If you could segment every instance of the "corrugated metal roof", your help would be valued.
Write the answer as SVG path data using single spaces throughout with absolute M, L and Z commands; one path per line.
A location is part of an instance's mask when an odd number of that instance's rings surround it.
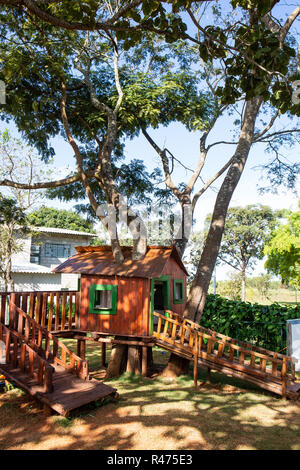
M 118 265 L 114 260 L 113 254 L 110 246 L 86 246 L 76 247 L 77 253 L 55 268 L 52 272 L 75 273 L 110 276 L 115 275 L 129 277 L 136 277 L 155 278 L 160 276 L 170 256 L 174 257 L 177 262 L 186 274 L 188 274 L 183 264 L 176 247 L 172 246 L 148 246 L 145 257 L 141 260 L 132 260 L 132 247 L 122 247 L 124 262 Z
M 93 234 L 88 232 L 76 231 L 71 230 L 52 227 L 32 227 L 32 230 L 34 230 L 37 232 L 55 233 L 69 235 L 83 236 L 90 237 L 97 237 L 97 234 Z
M 12 268 L 12 272 L 17 273 L 27 273 L 50 274 L 54 274 L 53 270 L 50 268 L 45 267 L 34 263 L 25 263 L 27 264 L 19 265 L 13 265 Z

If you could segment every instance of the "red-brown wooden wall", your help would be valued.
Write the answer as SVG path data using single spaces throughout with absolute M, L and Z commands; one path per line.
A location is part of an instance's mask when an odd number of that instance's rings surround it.
M 82 275 L 81 282 L 80 329 L 86 331 L 109 333 L 113 335 L 136 336 L 149 336 L 150 294 L 151 280 L 146 278 L 91 275 Z M 97 284 L 113 284 L 118 286 L 117 301 L 117 313 L 114 315 L 110 315 L 89 313 L 90 285 Z M 166 275 L 170 276 L 170 309 L 176 313 L 183 314 L 185 303 L 179 304 L 174 304 L 173 279 L 184 279 L 185 295 L 186 297 L 186 275 L 181 268 L 173 258 L 169 258 L 161 275 Z
M 149 310 L 150 288 L 150 280 L 145 278 L 118 277 L 112 276 L 108 277 L 83 275 L 81 279 L 81 297 L 80 320 L 80 329 L 87 331 L 101 332 L 121 335 L 146 336 L 149 334 Z M 113 315 L 95 314 L 89 313 L 90 284 L 114 284 L 118 286 L 117 301 L 117 313 Z
M 184 279 L 184 294 L 186 299 L 187 286 L 186 283 L 186 275 L 181 268 L 174 259 L 170 257 L 167 262 L 162 274 L 162 275 L 166 275 L 170 276 L 170 309 L 179 315 L 183 314 L 184 309 L 185 305 L 185 302 L 180 304 L 174 304 L 173 300 L 174 298 L 174 286 L 173 279 Z

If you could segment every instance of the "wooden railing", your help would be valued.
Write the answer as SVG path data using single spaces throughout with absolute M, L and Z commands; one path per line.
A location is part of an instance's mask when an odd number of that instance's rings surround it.
M 6 292 L 0 292 L 0 323 L 1 321 L 4 325 L 5 324 L 6 314 L 8 313 L 9 297 L 10 294 Z
M 38 323 L 50 331 L 70 330 L 74 328 L 79 330 L 79 303 L 80 295 L 78 291 L 47 291 L 43 292 L 26 292 L 0 293 L 0 319 L 4 324 L 7 313 L 7 307 L 8 303 L 13 304 L 20 308 Z M 14 313 L 9 307 L 9 324 L 13 327 L 13 317 Z
M 43 391 L 46 393 L 52 392 L 53 388 L 52 379 L 54 368 L 34 350 L 34 349 L 24 342 L 18 333 L 11 330 L 0 321 L 0 340 L 4 342 L 5 346 L 6 365 L 11 365 L 14 369 L 18 369 L 33 378 L 38 384 L 43 386 Z
M 27 344 L 46 360 L 60 365 L 74 374 L 83 379 L 88 379 L 88 363 L 70 350 L 69 350 L 65 344 L 57 339 L 53 334 L 18 307 L 11 302 L 10 306 L 14 313 L 13 321 L 14 327 L 19 337 Z
M 238 341 L 213 331 L 202 328 L 200 325 L 183 318 L 172 312 L 168 312 L 168 317 L 157 312 L 153 313 L 158 319 L 156 331 L 154 331 L 154 336 L 161 341 L 170 345 L 182 355 L 190 359 L 194 360 L 194 374 L 197 374 L 197 365 L 199 360 L 203 360 L 207 363 L 218 365 L 219 369 L 228 367 L 235 370 L 241 374 L 255 377 L 260 380 L 269 380 L 274 383 L 274 387 L 280 385 L 281 389 L 282 395 L 286 397 L 286 388 L 288 383 L 294 381 L 295 377 L 295 359 L 259 348 L 255 348 L 252 344 Z
M 264 355 L 272 356 L 276 359 L 280 359 L 284 360 L 287 356 L 278 352 L 271 351 L 265 348 L 260 347 L 248 342 L 241 341 L 222 334 L 210 329 L 204 327 L 199 324 L 192 321 L 186 318 L 171 311 L 167 310 L 167 312 L 170 318 L 182 323 L 191 327 L 191 331 L 196 330 L 205 333 L 223 341 L 240 346 L 249 350 L 255 351 Z M 294 360 L 290 360 L 290 368 L 293 375 L 293 379 L 295 379 L 295 365 Z

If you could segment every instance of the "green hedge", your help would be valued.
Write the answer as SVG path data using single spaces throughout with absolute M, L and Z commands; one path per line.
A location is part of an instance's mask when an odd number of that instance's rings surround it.
M 291 319 L 300 318 L 300 304 L 293 306 L 283 306 L 277 303 L 270 305 L 261 305 L 256 303 L 252 304 L 247 302 L 229 300 L 218 295 L 208 294 L 205 307 L 201 321 L 202 326 L 215 330 L 223 334 L 245 341 L 253 342 L 259 346 L 264 347 L 271 350 L 278 351 L 286 347 L 286 320 Z

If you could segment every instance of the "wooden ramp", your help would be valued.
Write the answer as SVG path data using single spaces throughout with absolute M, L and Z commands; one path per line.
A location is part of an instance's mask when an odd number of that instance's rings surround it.
M 154 333 L 156 344 L 182 357 L 194 362 L 194 375 L 195 385 L 197 381 L 197 366 L 203 366 L 211 370 L 215 370 L 236 378 L 242 379 L 281 396 L 285 398 L 298 399 L 300 395 L 300 384 L 295 381 L 295 365 L 296 360 L 290 357 L 261 348 L 255 346 L 250 343 L 239 341 L 203 327 L 198 324 L 183 318 L 173 312 L 167 311 L 168 317 L 154 311 L 157 322 Z
M 101 400 L 108 396 L 116 397 L 117 393 L 115 389 L 94 379 L 89 380 L 87 361 L 82 359 L 71 351 L 49 331 L 40 325 L 19 308 L 15 307 L 14 316 L 11 320 L 11 324 L 7 326 L 0 322 L 0 339 L 5 345 L 5 364 L 0 364 L 0 372 L 19 387 L 63 416 L 67 416 L 70 411 L 92 402 Z

